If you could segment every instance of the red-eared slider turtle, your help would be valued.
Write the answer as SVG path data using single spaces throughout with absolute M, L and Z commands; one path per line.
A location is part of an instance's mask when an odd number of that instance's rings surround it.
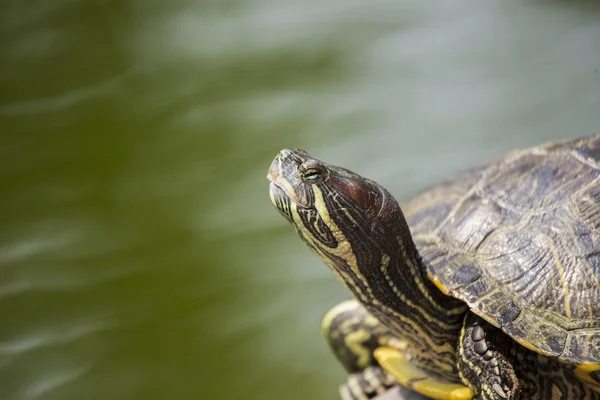
M 381 367 L 401 384 L 432 398 L 445 399 L 600 399 L 600 135 L 567 142 L 540 146 L 511 153 L 504 159 L 465 173 L 424 192 L 400 206 L 388 191 L 373 181 L 342 168 L 329 165 L 300 150 L 283 150 L 277 155 L 268 173 L 272 203 L 293 226 L 307 246 L 316 253 L 348 288 L 356 299 L 335 308 L 324 317 L 323 328 L 334 350 L 354 378 L 341 388 L 343 398 L 368 398 L 390 385 Z

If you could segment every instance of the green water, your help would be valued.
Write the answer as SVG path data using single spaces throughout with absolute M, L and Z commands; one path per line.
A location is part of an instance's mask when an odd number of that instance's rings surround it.
M 5 0 L 0 9 L 0 399 L 258 399 L 333 399 L 343 375 L 319 335 L 320 316 L 332 305 L 348 296 L 326 268 L 305 248 L 269 203 L 265 175 L 272 158 L 282 147 L 300 147 L 329 162 L 341 164 L 381 181 L 401 200 L 458 170 L 479 164 L 512 148 L 558 138 L 586 135 L 600 130 L 600 9 L 585 2 L 359 1 L 145 1 Z

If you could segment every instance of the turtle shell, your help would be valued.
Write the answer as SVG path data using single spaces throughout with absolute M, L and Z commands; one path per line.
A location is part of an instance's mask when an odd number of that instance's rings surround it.
M 402 206 L 430 279 L 445 293 L 464 301 L 475 313 L 501 329 L 519 343 L 536 352 L 575 364 L 600 364 L 600 134 L 591 137 L 540 146 L 511 153 L 505 158 L 481 168 L 469 171 L 420 194 Z

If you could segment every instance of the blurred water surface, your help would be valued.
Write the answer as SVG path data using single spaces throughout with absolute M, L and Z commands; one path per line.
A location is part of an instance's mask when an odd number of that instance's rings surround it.
M 460 169 L 479 164 L 510 149 L 553 139 L 591 134 L 600 129 L 600 9 L 591 3 L 554 1 L 340 1 L 290 0 L 205 1 L 103 0 L 77 2 L 65 0 L 5 0 L 0 7 L 0 116 L 1 122 L 0 167 L 0 399 L 334 399 L 343 375 L 319 335 L 320 315 L 348 295 L 327 270 L 304 246 L 269 204 L 265 174 L 273 156 L 283 147 L 303 147 L 319 158 L 354 169 L 385 184 L 400 200 Z

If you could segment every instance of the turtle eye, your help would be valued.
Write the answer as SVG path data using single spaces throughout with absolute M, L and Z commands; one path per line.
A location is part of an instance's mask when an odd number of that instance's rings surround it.
M 303 172 L 303 176 L 306 180 L 311 181 L 313 181 L 317 179 L 321 176 L 321 172 L 319 169 L 315 168 L 309 168 Z

